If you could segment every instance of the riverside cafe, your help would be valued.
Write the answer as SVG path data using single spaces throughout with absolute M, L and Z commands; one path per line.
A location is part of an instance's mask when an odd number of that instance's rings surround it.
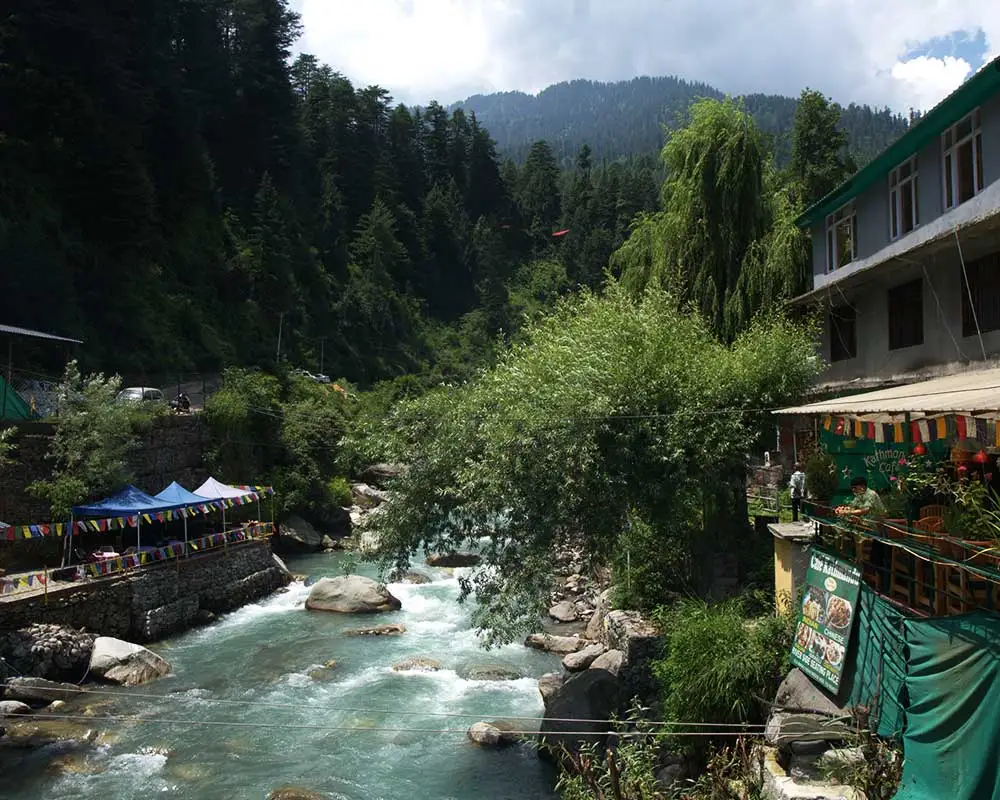
M 50 581 L 103 576 L 153 563 L 186 557 L 251 539 L 269 537 L 273 532 L 273 504 L 271 522 L 260 521 L 260 499 L 274 495 L 270 486 L 229 486 L 211 478 L 198 489 L 206 493 L 190 492 L 175 482 L 153 497 L 133 486 L 127 486 L 115 495 L 94 503 L 74 507 L 71 522 L 21 525 L 0 524 L 0 540 L 14 546 L 23 540 L 62 539 L 62 567 L 52 570 L 45 568 L 5 575 L 0 572 L 0 594 L 7 595 L 41 586 L 47 589 Z M 256 503 L 257 519 L 230 524 L 226 517 L 227 510 Z M 206 518 L 217 511 L 221 513 L 221 527 Z M 189 536 L 189 520 L 195 521 L 195 536 Z M 101 545 L 94 550 L 94 539 Z
M 905 769 L 896 800 L 1000 797 L 1000 476 L 1000 369 L 981 369 L 922 382 L 782 409 L 775 415 L 812 417 L 819 447 L 833 468 L 837 486 L 831 497 L 814 498 L 805 506 L 817 532 L 807 551 L 809 568 L 796 609 L 799 613 L 791 656 L 793 662 L 842 707 L 864 708 L 873 732 L 902 743 Z M 856 517 L 837 512 L 851 495 L 851 481 L 861 476 L 879 493 L 886 513 Z
M 135 546 L 129 545 L 122 553 L 106 548 L 95 552 L 85 571 L 92 576 L 107 575 L 118 571 L 192 555 L 261 536 L 270 536 L 274 524 L 260 521 L 260 499 L 262 495 L 273 495 L 273 488 L 265 486 L 230 486 L 210 478 L 192 493 L 175 481 L 153 497 L 132 486 L 128 486 L 113 496 L 91 504 L 74 507 L 67 549 L 73 554 L 72 539 L 83 531 L 102 532 L 135 528 Z M 211 528 L 203 535 L 193 539 L 189 537 L 188 521 L 190 517 L 208 515 L 216 511 L 221 512 L 221 530 Z M 256 502 L 258 519 L 234 526 L 227 526 L 226 510 Z M 175 523 L 182 525 L 183 539 L 177 538 Z M 175 535 L 171 537 L 171 526 Z

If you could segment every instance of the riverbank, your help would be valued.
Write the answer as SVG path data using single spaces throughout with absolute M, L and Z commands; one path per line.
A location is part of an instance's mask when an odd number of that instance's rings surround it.
M 221 617 L 215 624 L 152 645 L 173 667 L 172 675 L 134 690 L 103 688 L 82 700 L 93 716 L 64 722 L 79 727 L 80 744 L 55 744 L 35 750 L 0 749 L 0 768 L 11 799 L 92 797 L 143 798 L 162 792 L 208 800 L 237 797 L 263 797 L 280 786 L 302 786 L 341 800 L 413 797 L 549 800 L 554 797 L 552 768 L 539 760 L 531 745 L 518 745 L 498 751 L 481 749 L 467 740 L 466 729 L 476 721 L 520 717 L 533 726 L 544 710 L 536 678 L 559 667 L 558 657 L 516 645 L 489 652 L 481 650 L 469 619 L 469 609 L 455 603 L 461 571 L 418 567 L 431 581 L 425 584 L 391 584 L 390 591 L 402 601 L 402 610 L 378 616 L 378 623 L 405 625 L 401 636 L 349 637 L 343 631 L 371 621 L 354 616 L 306 612 L 303 605 L 309 589 L 302 581 L 291 584 L 288 590 Z M 317 554 L 290 559 L 290 570 L 315 578 L 340 574 L 341 554 Z M 417 657 L 440 661 L 438 671 L 394 670 L 393 666 Z M 523 677 L 507 680 L 472 680 L 482 667 L 502 667 Z M 109 715 L 125 717 L 113 722 L 100 718 Z

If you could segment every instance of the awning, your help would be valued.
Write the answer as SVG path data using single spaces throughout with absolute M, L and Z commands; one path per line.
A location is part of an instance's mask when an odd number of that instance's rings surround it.
M 106 499 L 91 504 L 72 507 L 75 516 L 84 517 L 108 517 L 146 513 L 152 513 L 177 509 L 191 504 L 187 502 L 166 502 L 158 499 L 142 491 L 135 486 L 129 485 L 119 492 Z M 198 502 L 206 502 L 202 499 Z
M 157 500 L 166 503 L 188 505 L 196 505 L 208 503 L 214 503 L 213 499 L 189 491 L 175 481 L 153 497 Z
M 851 395 L 804 405 L 779 409 L 773 413 L 780 415 L 840 414 L 857 416 L 866 415 L 888 415 L 908 413 L 917 413 L 925 415 L 940 413 L 964 413 L 977 416 L 1000 413 L 1000 367 L 968 371 L 940 378 L 870 392 Z
M 200 486 L 195 490 L 195 494 L 199 495 L 204 498 L 219 499 L 228 499 L 248 497 L 257 497 L 257 492 L 249 489 L 242 489 L 219 482 L 214 477 L 210 477 Z

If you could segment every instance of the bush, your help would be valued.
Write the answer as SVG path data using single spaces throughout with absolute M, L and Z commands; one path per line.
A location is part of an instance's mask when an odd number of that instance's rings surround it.
M 344 477 L 335 477 L 328 483 L 328 487 L 330 495 L 330 501 L 335 505 L 339 507 L 347 507 L 353 505 L 353 495 L 350 484 Z
M 829 500 L 837 490 L 838 480 L 835 460 L 826 452 L 818 450 L 807 459 L 805 466 L 806 478 L 806 488 L 809 495 L 813 498 L 820 500 Z
M 699 601 L 686 601 L 657 615 L 665 631 L 667 640 L 664 659 L 654 664 L 654 672 L 662 687 L 665 717 L 670 720 L 722 723 L 760 723 L 765 717 L 765 704 L 770 702 L 781 680 L 788 670 L 793 624 L 791 616 L 766 615 L 752 618 L 746 615 L 746 601 L 734 600 L 714 605 Z

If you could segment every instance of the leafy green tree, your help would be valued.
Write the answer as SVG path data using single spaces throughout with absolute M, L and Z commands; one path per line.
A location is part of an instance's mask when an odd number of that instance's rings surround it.
M 743 409 L 769 408 L 799 395 L 815 375 L 812 337 L 785 322 L 757 323 L 730 347 L 717 343 L 699 319 L 679 312 L 674 297 L 653 288 L 636 301 L 614 283 L 601 298 L 587 292 L 560 302 L 550 316 L 529 324 L 522 341 L 500 357 L 497 365 L 461 387 L 433 390 L 418 401 L 401 404 L 376 435 L 380 454 L 412 463 L 407 475 L 399 480 L 389 511 L 373 522 L 385 548 L 385 565 L 404 566 L 417 549 L 452 551 L 489 536 L 484 555 L 491 568 L 462 583 L 463 595 L 474 595 L 479 602 L 476 620 L 495 640 L 506 640 L 533 620 L 547 594 L 552 547 L 565 536 L 580 537 L 587 553 L 608 560 L 618 547 L 630 509 L 662 531 L 658 546 L 679 548 L 696 556 L 745 536 L 745 510 L 738 528 L 716 528 L 713 504 L 745 497 L 745 453 L 754 447 L 766 417 Z M 700 577 L 693 571 L 674 590 L 697 589 Z
M 52 519 L 57 520 L 69 519 L 73 506 L 119 490 L 134 479 L 128 458 L 138 443 L 137 434 L 150 425 L 154 411 L 150 404 L 116 400 L 122 384 L 117 375 L 109 378 L 99 374 L 82 376 L 74 360 L 67 365 L 62 381 L 57 388 L 59 418 L 46 458 L 53 463 L 51 477 L 34 483 L 28 488 L 32 493 L 50 503 Z
M 0 475 L 2 471 L 13 463 L 13 455 L 16 451 L 17 447 L 16 443 L 13 441 L 17 432 L 15 428 L 9 428 L 5 429 L 0 429 Z
M 815 90 L 805 89 L 801 94 L 796 108 L 792 136 L 792 149 L 789 174 L 797 189 L 797 198 L 803 206 L 811 205 L 836 187 L 856 170 L 856 165 L 848 153 L 849 137 L 840 127 L 841 109 Z

